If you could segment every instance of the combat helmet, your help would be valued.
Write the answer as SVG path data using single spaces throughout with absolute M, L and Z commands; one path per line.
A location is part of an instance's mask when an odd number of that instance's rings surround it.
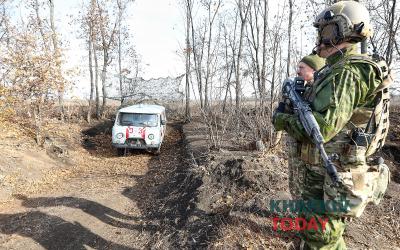
M 325 9 L 317 16 L 313 25 L 317 28 L 318 34 L 317 45 L 322 44 L 329 46 L 336 45 L 342 42 L 347 42 L 356 43 L 361 41 L 372 35 L 372 28 L 368 11 L 364 5 L 354 1 L 340 1 Z

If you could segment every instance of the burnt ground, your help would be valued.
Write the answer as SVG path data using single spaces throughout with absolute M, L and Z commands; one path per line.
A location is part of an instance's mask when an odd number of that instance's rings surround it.
M 111 121 L 102 121 L 90 127 L 76 128 L 76 132 L 66 141 L 68 153 L 57 156 L 51 150 L 49 159 L 39 153 L 30 154 L 42 158 L 37 164 L 55 165 L 44 169 L 54 177 L 51 181 L 46 178 L 42 181 L 10 190 L 13 198 L 0 205 L 0 248 L 7 249 L 179 249 L 257 249 L 261 248 L 278 249 L 298 249 L 299 239 L 293 234 L 277 234 L 272 228 L 271 214 L 269 210 L 269 200 L 290 199 L 286 163 L 286 150 L 279 148 L 265 154 L 248 151 L 238 151 L 230 150 L 210 151 L 206 143 L 205 130 L 197 123 L 185 124 L 175 122 L 168 124 L 167 132 L 161 155 L 156 156 L 146 152 L 134 151 L 123 157 L 118 157 L 110 145 Z M 399 209 L 400 205 L 400 168 L 399 155 L 400 113 L 398 109 L 393 109 L 391 120 L 392 125 L 387 144 L 381 152 L 391 169 L 393 179 L 381 205 L 369 205 L 363 216 L 351 222 L 345 233 L 345 239 L 349 249 L 392 249 L 400 245 Z M 13 154 L 13 147 L 8 147 L 2 151 Z M 32 149 L 26 148 L 18 150 L 25 153 Z M 62 157 L 69 158 L 67 162 Z

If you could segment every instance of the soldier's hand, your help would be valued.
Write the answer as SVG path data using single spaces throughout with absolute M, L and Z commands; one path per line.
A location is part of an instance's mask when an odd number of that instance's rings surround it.
M 276 112 L 283 113 L 285 112 L 285 108 L 286 104 L 283 102 L 279 102 L 278 106 L 275 111 Z
M 278 114 L 283 114 L 285 112 L 285 108 L 286 104 L 284 102 L 280 102 L 277 108 L 275 109 L 272 119 L 273 124 L 277 123 L 276 122 L 277 115 L 278 116 L 280 115 Z

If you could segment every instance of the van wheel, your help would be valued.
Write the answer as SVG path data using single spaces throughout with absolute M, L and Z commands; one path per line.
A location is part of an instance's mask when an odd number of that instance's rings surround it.
M 159 155 L 160 153 L 160 147 L 158 148 L 153 150 L 153 154 L 155 155 Z
M 125 156 L 126 149 L 124 148 L 117 148 L 117 155 L 120 156 Z

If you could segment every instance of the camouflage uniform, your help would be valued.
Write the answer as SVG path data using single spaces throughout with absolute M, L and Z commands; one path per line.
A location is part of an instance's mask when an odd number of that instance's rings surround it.
M 327 58 L 328 70 L 316 79 L 308 100 L 311 104 L 314 115 L 319 124 L 325 143 L 325 148 L 328 155 L 337 154 L 340 158 L 334 163 L 338 168 L 338 172 L 349 172 L 354 170 L 365 173 L 368 168 L 366 157 L 366 147 L 353 145 L 349 133 L 355 126 L 365 128 L 376 104 L 375 101 L 376 91 L 383 81 L 372 65 L 361 60 L 357 61 L 350 60 L 356 53 L 356 46 L 343 50 L 343 54 L 339 52 Z M 281 113 L 277 113 L 274 120 L 274 125 L 277 130 L 286 130 L 292 137 L 301 142 L 300 157 L 305 168 L 302 198 L 306 200 L 315 199 L 320 200 L 333 199 L 339 194 L 338 189 L 329 190 L 328 186 L 330 180 L 327 176 L 318 151 L 307 136 L 296 115 Z M 306 243 L 305 249 L 347 249 L 342 237 L 345 227 L 344 216 L 360 216 L 367 202 L 361 204 L 360 200 L 366 201 L 367 197 L 362 195 L 366 186 L 362 186 L 350 194 L 348 188 L 342 193 L 351 201 L 349 214 L 337 213 L 323 213 L 311 211 L 305 215 L 307 220 L 313 217 L 323 216 L 330 218 L 325 231 L 304 231 L 302 236 Z
M 292 198 L 296 200 L 301 199 L 301 193 L 302 187 L 304 180 L 305 170 L 305 166 L 304 162 L 299 158 L 300 154 L 301 144 L 297 142 L 297 140 L 291 137 L 286 137 L 286 148 L 288 148 L 288 164 L 289 184 L 289 188 Z M 308 66 L 315 71 L 320 70 L 325 64 L 325 60 L 317 55 L 313 54 L 305 56 L 299 61 L 304 63 Z M 306 90 L 303 96 L 307 96 L 311 91 L 313 80 L 306 82 Z M 291 111 L 288 107 L 288 112 L 292 112 Z M 301 76 L 299 72 L 297 73 Z
M 306 166 L 305 162 L 301 160 L 301 142 L 290 136 L 286 138 L 286 148 L 288 148 L 288 168 L 289 186 L 289 190 L 293 199 L 295 200 L 302 199 L 302 192 L 304 183 Z M 311 83 L 307 83 L 306 90 L 304 94 L 303 93 L 303 98 L 307 98 L 310 94 L 312 90 L 312 86 L 313 82 L 309 82 Z
M 288 148 L 288 171 L 289 185 L 289 189 L 292 199 L 297 200 L 302 198 L 301 194 L 302 192 L 302 188 L 305 176 L 305 164 L 300 158 L 299 149 L 301 148 L 301 144 L 295 139 L 291 137 L 286 137 L 286 148 Z

